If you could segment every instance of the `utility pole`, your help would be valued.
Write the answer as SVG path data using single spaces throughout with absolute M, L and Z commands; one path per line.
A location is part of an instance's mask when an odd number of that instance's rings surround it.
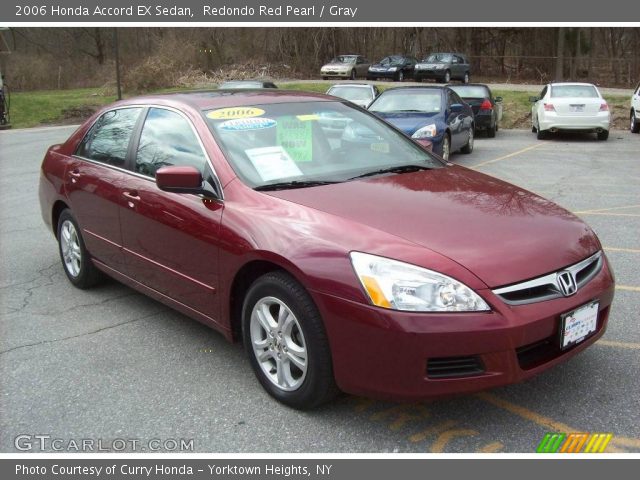
M 555 77 L 554 81 L 558 82 L 563 80 L 564 55 L 565 33 L 565 27 L 559 27 L 558 30 L 557 49 L 556 58 Z
M 118 101 L 122 99 L 121 81 L 120 72 L 119 46 L 118 33 L 117 28 L 113 28 L 113 35 L 114 47 L 115 59 L 116 75 L 117 91 L 117 95 Z

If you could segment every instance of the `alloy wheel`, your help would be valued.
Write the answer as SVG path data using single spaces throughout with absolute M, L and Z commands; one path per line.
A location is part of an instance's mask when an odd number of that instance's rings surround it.
M 448 135 L 445 134 L 443 141 L 442 150 L 442 158 L 445 160 L 449 160 L 450 152 L 450 141 Z
M 63 260 L 65 268 L 72 277 L 77 277 L 80 273 L 82 257 L 82 253 L 78 236 L 75 226 L 70 220 L 65 220 L 62 225 L 60 232 L 61 236 L 60 241 Z
M 293 391 L 299 389 L 305 379 L 308 365 L 308 355 L 304 336 L 297 318 L 288 306 L 280 300 L 274 297 L 265 297 L 257 301 L 252 311 L 250 321 L 250 337 L 254 355 L 264 374 L 275 386 L 284 391 Z

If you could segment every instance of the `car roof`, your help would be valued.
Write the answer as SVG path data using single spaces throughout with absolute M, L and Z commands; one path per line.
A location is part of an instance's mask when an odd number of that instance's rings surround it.
M 389 92 L 407 90 L 436 90 L 443 91 L 447 88 L 450 88 L 446 85 L 424 85 L 420 86 L 410 86 L 392 87 L 385 90 L 382 94 Z
M 465 87 L 469 86 L 484 87 L 488 88 L 490 87 L 486 84 L 478 83 L 468 83 L 464 84 L 458 84 L 446 85 L 450 88 L 457 87 Z
M 335 84 L 328 88 L 343 87 L 353 87 L 366 88 L 370 88 L 374 86 L 375 85 L 363 83 L 342 83 L 338 84 Z
M 569 86 L 590 86 L 598 88 L 594 84 L 590 83 L 578 82 L 553 82 L 549 84 L 552 86 L 566 85 Z
M 219 90 L 182 92 L 134 97 L 118 102 L 118 105 L 141 105 L 158 103 L 171 106 L 186 105 L 198 110 L 207 110 L 216 108 L 262 104 L 269 104 L 311 101 L 337 101 L 334 97 L 319 93 L 273 89 L 217 89 Z

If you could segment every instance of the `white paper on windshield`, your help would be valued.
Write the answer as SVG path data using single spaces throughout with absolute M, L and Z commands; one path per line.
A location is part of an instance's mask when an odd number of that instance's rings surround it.
M 245 150 L 245 152 L 263 181 L 268 181 L 303 175 L 302 172 L 297 165 L 284 149 L 280 146 L 256 148 Z

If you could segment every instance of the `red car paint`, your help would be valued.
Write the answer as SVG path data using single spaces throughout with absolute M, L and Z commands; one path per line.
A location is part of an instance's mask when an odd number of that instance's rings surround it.
M 346 392 L 393 399 L 414 399 L 472 391 L 520 381 L 566 359 L 590 345 L 604 333 L 615 286 L 606 257 L 599 273 L 573 296 L 520 306 L 505 305 L 490 289 L 553 272 L 584 259 L 603 248 L 590 228 L 568 211 L 532 193 L 483 174 L 455 166 L 421 172 L 375 177 L 331 185 L 266 192 L 256 191 L 244 184 L 229 165 L 202 117 L 202 110 L 234 106 L 303 101 L 335 101 L 322 95 L 276 91 L 240 92 L 231 95 L 181 94 L 130 99 L 116 104 L 165 106 L 181 111 L 193 124 L 217 174 L 224 198 L 219 200 L 161 191 L 152 180 L 73 156 L 75 149 L 95 120 L 107 107 L 92 117 L 63 144 L 49 148 L 42 165 L 40 200 L 43 218 L 55 233 L 55 216 L 62 206 L 70 207 L 80 226 L 83 238 L 96 266 L 120 281 L 222 332 L 230 340 L 237 339 L 239 301 L 232 293 L 245 274 L 271 268 L 285 269 L 309 291 L 321 314 L 328 334 L 337 385 Z M 454 277 L 479 293 L 492 309 L 487 313 L 423 313 L 394 311 L 371 306 L 348 259 L 351 251 L 365 252 L 415 264 Z M 552 349 L 539 362 L 522 367 L 515 350 L 558 336 L 560 315 L 595 299 L 600 302 L 597 332 L 569 350 Z M 478 355 L 485 368 L 484 374 L 462 378 L 430 379 L 425 372 L 426 359 Z

